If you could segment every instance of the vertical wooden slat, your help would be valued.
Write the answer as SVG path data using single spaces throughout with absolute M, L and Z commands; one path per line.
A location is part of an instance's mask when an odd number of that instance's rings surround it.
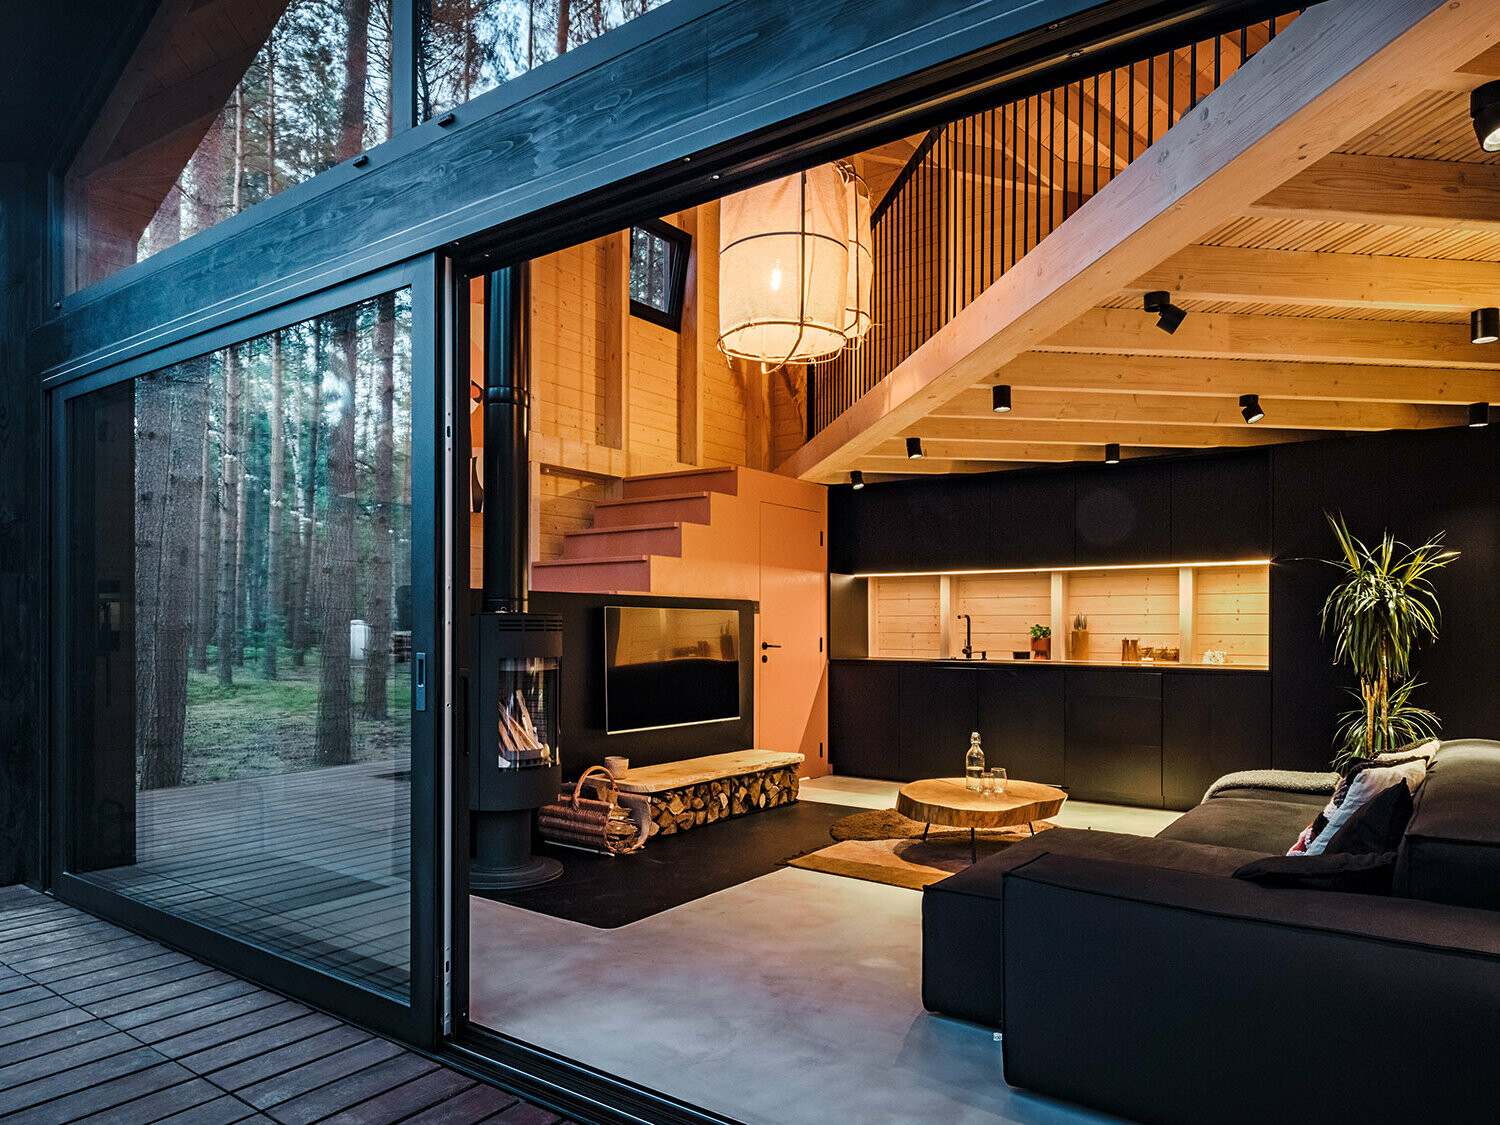
M 711 202 L 698 208 L 684 212 L 680 217 L 681 223 L 693 239 L 686 280 L 681 329 L 678 338 L 678 461 L 691 465 L 703 464 L 704 404 L 700 376 L 705 366 L 705 346 L 715 333 L 706 315 L 707 275 L 700 267 L 707 254 L 718 254 L 718 202 Z
M 600 256 L 604 293 L 602 313 L 604 348 L 601 365 L 603 380 L 603 402 L 598 427 L 599 444 L 624 450 L 628 432 L 629 346 L 629 275 L 630 233 L 629 229 L 606 236 L 602 241 Z

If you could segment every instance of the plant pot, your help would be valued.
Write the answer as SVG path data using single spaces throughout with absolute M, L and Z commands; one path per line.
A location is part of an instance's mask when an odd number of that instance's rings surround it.
M 1032 659 L 1039 659 L 1043 660 L 1050 659 L 1050 637 L 1032 639 L 1030 644 L 1032 655 Z

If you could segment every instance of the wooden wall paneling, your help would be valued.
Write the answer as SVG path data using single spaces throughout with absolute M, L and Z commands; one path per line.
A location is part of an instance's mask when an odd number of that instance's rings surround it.
M 630 231 L 609 234 L 601 243 L 601 273 L 603 280 L 603 299 L 601 309 L 603 349 L 600 355 L 600 368 L 603 381 L 602 410 L 598 424 L 598 439 L 602 445 L 625 449 L 629 434 L 629 410 L 631 321 L 629 306 L 629 273 Z
M 1179 590 L 1178 594 L 1179 638 L 1179 649 L 1182 663 L 1195 663 L 1196 639 L 1196 618 L 1198 611 L 1196 591 L 1196 576 L 1193 568 L 1183 567 L 1178 570 Z
M 1120 660 L 1122 639 L 1136 639 L 1142 647 L 1180 647 L 1179 628 L 1179 577 L 1176 568 L 1106 571 L 1077 571 L 1069 575 L 1068 604 L 1071 614 L 1084 614 L 1088 619 L 1091 660 L 1114 663 Z
M 1185 638 L 1183 645 L 1183 660 L 1201 664 L 1203 652 L 1210 650 L 1223 652 L 1229 665 L 1267 666 L 1270 662 L 1270 568 L 1265 566 L 1243 568 L 1213 567 L 1198 568 L 1194 573 L 1195 607 L 1192 620 L 1193 638 L 1191 653 Z
M 628 389 L 625 396 L 629 408 L 626 447 L 633 463 L 649 458 L 670 465 L 678 464 L 679 443 L 678 428 L 679 348 L 678 333 L 641 317 L 627 316 L 628 335 Z
M 732 360 L 731 365 L 739 379 L 745 408 L 745 461 L 748 467 L 764 470 L 771 469 L 771 402 L 770 383 L 777 375 L 764 369 L 766 365 L 750 363 L 740 360 Z
M 578 443 L 603 443 L 606 372 L 601 359 L 606 353 L 605 288 L 601 266 L 602 242 L 588 242 L 534 260 L 531 264 L 531 334 L 533 402 L 532 430 Z
M 1071 617 L 1069 611 L 1069 588 L 1068 573 L 1060 571 L 1054 571 L 1049 574 L 1049 616 L 1046 620 L 1051 630 L 1051 659 L 1066 659 L 1068 654 L 1067 647 Z
M 952 579 L 955 591 L 951 625 L 953 632 L 952 655 L 960 655 L 964 636 L 963 623 L 956 620 L 958 614 L 969 614 L 972 619 L 973 646 L 976 652 L 987 651 L 990 659 L 1009 659 L 1012 652 L 1029 649 L 1029 628 L 1031 624 L 1050 622 L 1050 575 L 1043 572 L 1022 574 L 958 575 Z
M 875 643 L 872 655 L 889 658 L 937 658 L 941 657 L 940 578 L 934 575 L 871 578 L 874 607 L 872 626 L 875 633 Z
M 704 454 L 704 399 L 701 374 L 704 363 L 704 349 L 717 335 L 714 323 L 706 318 L 707 258 L 718 259 L 717 208 L 715 204 L 681 212 L 676 221 L 692 238 L 678 346 L 677 396 L 678 416 L 678 461 L 690 465 L 702 465 Z

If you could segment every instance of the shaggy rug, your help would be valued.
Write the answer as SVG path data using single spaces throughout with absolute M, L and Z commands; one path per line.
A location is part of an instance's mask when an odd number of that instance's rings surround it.
M 787 862 L 795 867 L 917 890 L 972 865 L 968 830 L 934 827 L 925 841 L 921 840 L 923 825 L 891 810 L 870 810 L 843 818 L 830 826 L 830 834 L 838 843 Z M 981 860 L 1033 835 L 1027 826 L 979 831 L 974 846 Z M 1047 822 L 1036 822 L 1037 833 L 1055 827 Z

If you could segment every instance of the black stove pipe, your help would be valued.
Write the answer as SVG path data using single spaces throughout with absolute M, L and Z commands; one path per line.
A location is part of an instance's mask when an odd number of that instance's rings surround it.
M 529 555 L 529 404 L 528 276 L 525 263 L 491 273 L 485 277 L 484 330 L 486 366 L 483 400 L 484 418 L 485 500 L 483 514 L 483 609 L 489 611 L 525 613 L 527 606 Z

